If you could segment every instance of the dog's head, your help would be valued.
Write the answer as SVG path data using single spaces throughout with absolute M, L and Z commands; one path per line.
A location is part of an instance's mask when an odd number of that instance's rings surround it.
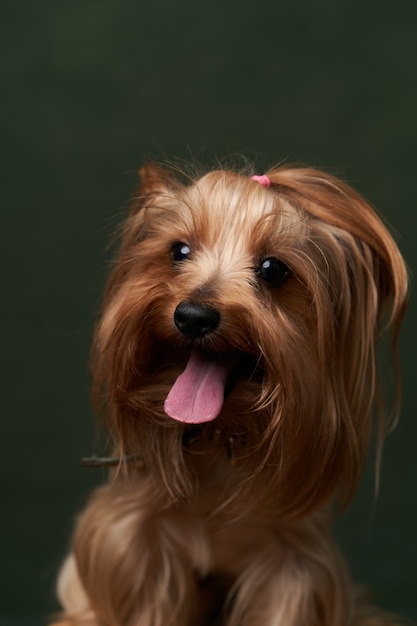
M 104 396 L 118 455 L 140 451 L 157 468 L 174 492 L 184 471 L 182 452 L 185 433 L 195 429 L 224 431 L 226 439 L 241 433 L 248 439 L 243 456 L 261 466 L 281 477 L 280 489 L 292 494 L 294 508 L 313 507 L 339 489 L 346 495 L 356 485 L 369 441 L 376 390 L 376 339 L 389 327 L 396 336 L 406 301 L 407 277 L 404 263 L 390 234 L 370 206 L 349 187 L 327 174 L 312 169 L 281 167 L 268 172 L 270 187 L 230 171 L 214 171 L 186 186 L 154 165 L 141 169 L 142 181 L 124 230 L 119 258 L 110 278 L 101 319 L 96 333 L 94 367 L 97 395 Z

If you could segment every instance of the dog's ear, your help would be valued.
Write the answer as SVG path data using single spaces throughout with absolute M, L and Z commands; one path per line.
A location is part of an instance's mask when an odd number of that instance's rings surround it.
M 179 184 L 172 172 L 168 171 L 157 164 L 151 162 L 141 167 L 138 171 L 140 182 L 131 201 L 131 214 L 137 213 L 146 203 L 152 196 L 164 195 L 173 191 L 178 188 Z
M 324 172 L 310 168 L 294 167 L 280 167 L 268 173 L 272 185 L 280 194 L 315 218 L 351 235 L 358 242 L 362 242 L 371 252 L 373 259 L 373 272 L 375 284 L 378 290 L 379 311 L 389 326 L 402 318 L 407 297 L 408 281 L 406 266 L 396 244 L 385 225 L 371 206 L 352 188 L 338 179 Z
M 141 183 L 139 188 L 142 194 L 146 195 L 156 193 L 162 193 L 167 190 L 177 186 L 178 183 L 172 173 L 155 163 L 148 163 L 141 167 L 138 171 Z
M 139 184 L 131 198 L 128 218 L 125 222 L 123 227 L 122 242 L 122 250 L 139 241 L 145 234 L 144 230 L 145 214 L 146 209 L 155 205 L 155 200 L 157 197 L 172 196 L 179 189 L 179 183 L 171 172 L 164 169 L 155 163 L 148 163 L 140 168 L 138 172 L 140 180 Z
M 328 315 L 334 316 L 333 324 L 329 325 L 329 333 L 322 332 L 325 357 L 332 365 L 327 374 L 333 381 L 328 393 L 333 394 L 337 429 L 334 437 L 339 433 L 339 447 L 336 455 L 339 460 L 341 493 L 348 502 L 359 480 L 372 432 L 372 425 L 375 408 L 377 442 L 376 475 L 377 480 L 383 439 L 396 423 L 400 406 L 400 386 L 398 356 L 398 334 L 405 310 L 408 288 L 408 278 L 405 264 L 394 240 L 378 215 L 364 199 L 348 185 L 325 173 L 314 169 L 294 167 L 283 167 L 268 172 L 272 189 L 304 215 L 310 226 L 310 240 L 324 262 L 318 277 L 322 279 L 322 297 L 319 289 L 314 297 L 317 319 L 329 319 Z M 387 416 L 382 389 L 393 389 L 382 380 L 376 352 L 378 340 L 387 330 L 390 335 L 394 382 L 394 397 L 390 403 L 392 410 Z M 325 436 L 330 432 L 330 423 Z

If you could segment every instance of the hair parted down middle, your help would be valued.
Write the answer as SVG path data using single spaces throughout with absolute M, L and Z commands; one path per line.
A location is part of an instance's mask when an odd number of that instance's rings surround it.
M 407 271 L 396 244 L 376 211 L 351 187 L 326 173 L 305 167 L 279 166 L 266 173 L 270 185 L 231 170 L 215 170 L 185 184 L 172 172 L 151 164 L 140 169 L 141 182 L 123 229 L 119 254 L 108 283 L 92 349 L 93 394 L 98 411 L 103 415 L 112 441 L 112 456 L 121 460 L 108 485 L 98 490 L 78 524 L 74 541 L 74 554 L 60 579 L 61 598 L 67 607 L 68 624 L 103 626 L 183 626 L 216 623 L 199 595 L 199 582 L 217 571 L 229 578 L 222 624 L 229 626 L 361 626 L 386 623 L 361 616 L 345 566 L 329 535 L 329 503 L 348 504 L 358 485 L 374 431 L 380 444 L 394 421 L 380 399 L 377 347 L 381 336 L 391 335 L 395 385 L 398 389 L 397 340 L 407 298 Z M 281 595 L 266 594 L 272 580 Z M 81 588 L 82 602 L 73 601 Z

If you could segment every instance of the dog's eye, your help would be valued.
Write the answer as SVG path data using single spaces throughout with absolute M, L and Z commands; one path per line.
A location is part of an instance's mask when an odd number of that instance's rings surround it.
M 269 257 L 262 260 L 257 269 L 258 274 L 269 286 L 277 286 L 285 281 L 289 278 L 291 271 L 284 262 L 274 257 Z
M 172 246 L 171 253 L 171 259 L 173 263 L 178 263 L 190 258 L 191 254 L 191 250 L 187 243 L 182 242 L 178 242 Z

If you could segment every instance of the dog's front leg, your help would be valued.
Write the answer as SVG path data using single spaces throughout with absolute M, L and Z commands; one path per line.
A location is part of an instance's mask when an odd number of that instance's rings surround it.
M 314 531 L 316 543 L 312 543 L 309 530 L 305 534 L 281 536 L 270 534 L 270 540 L 260 546 L 258 537 L 252 551 L 249 545 L 240 548 L 240 558 L 236 559 L 238 566 L 240 561 L 240 572 L 229 596 L 229 618 L 226 626 L 351 626 L 354 606 L 350 582 L 344 563 L 330 537 L 323 533 L 319 539 L 317 529 Z
M 70 557 L 63 569 L 59 585 L 60 597 L 65 609 L 61 624 L 79 626 L 194 626 L 198 621 L 198 604 L 195 572 L 204 575 L 208 569 L 208 551 L 202 527 L 196 519 L 174 513 L 167 507 L 162 513 L 154 493 L 147 484 L 122 491 L 107 487 L 98 490 L 79 522 L 74 541 L 74 557 Z

